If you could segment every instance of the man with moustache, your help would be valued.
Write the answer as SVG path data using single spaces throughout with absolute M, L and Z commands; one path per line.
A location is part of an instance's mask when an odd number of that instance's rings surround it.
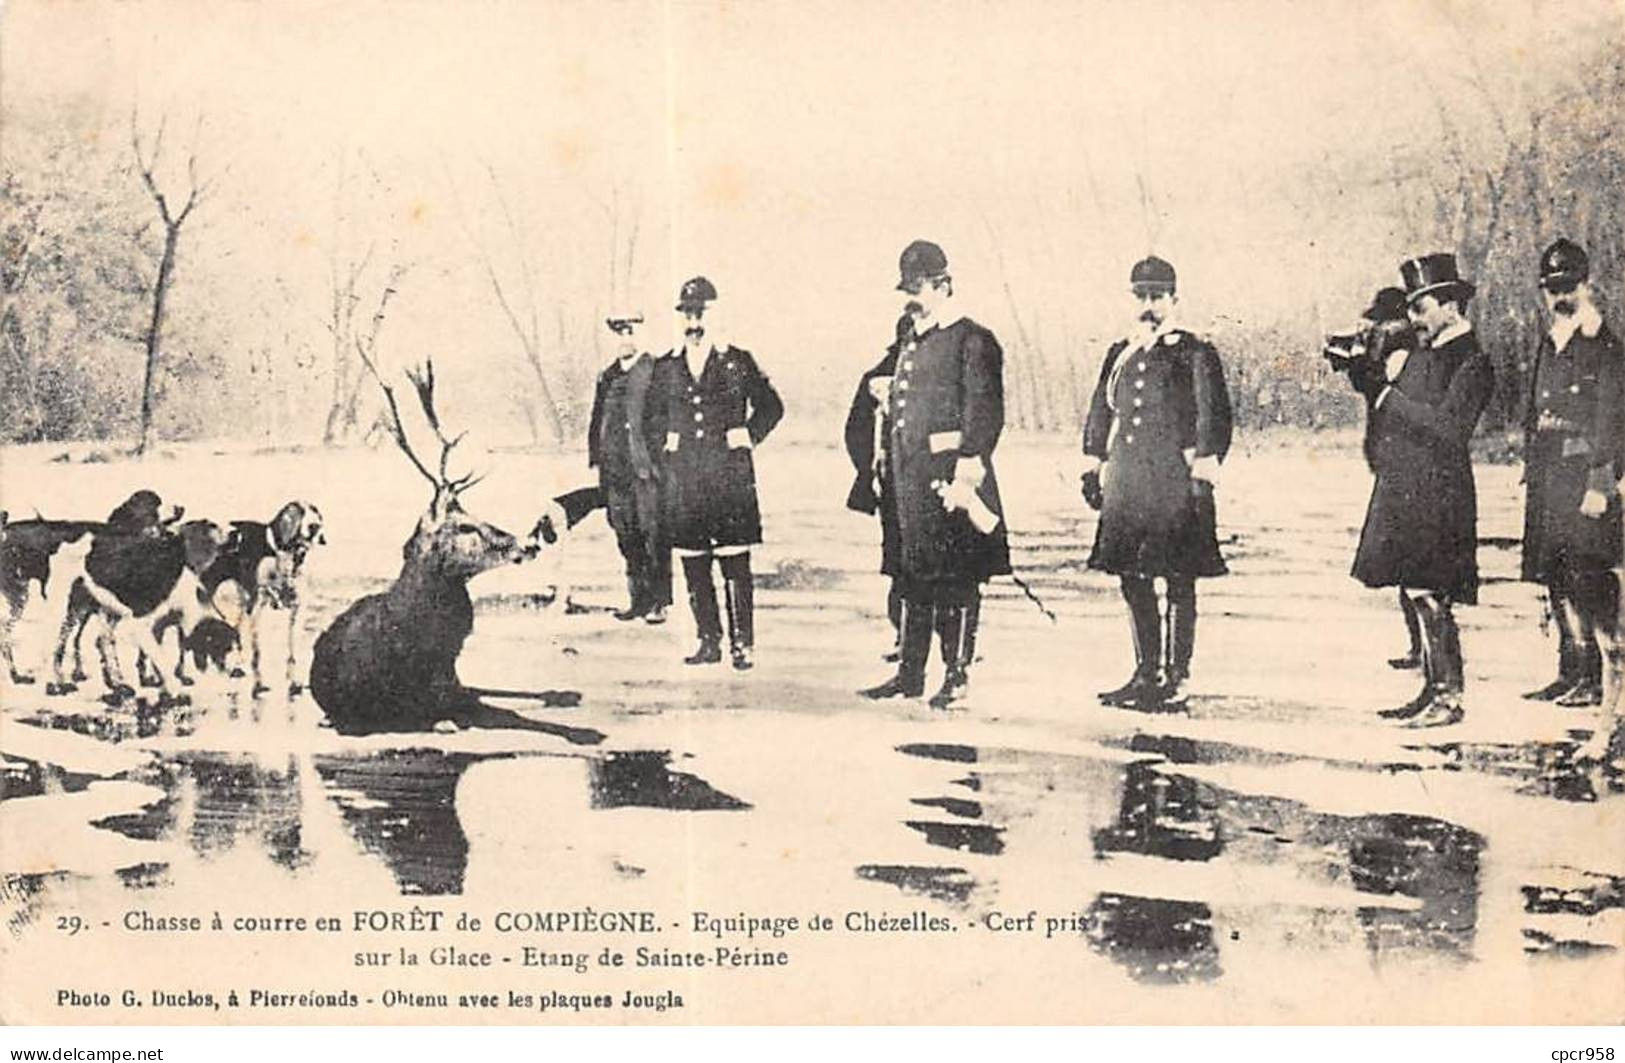
M 896 573 L 902 600 L 901 639 L 897 674 L 860 694 L 873 699 L 922 696 L 933 630 L 939 638 L 945 669 L 942 685 L 930 698 L 932 708 L 948 709 L 963 696 L 968 683 L 979 619 L 981 582 L 1010 571 L 1008 543 L 992 456 L 1004 424 L 1002 351 L 991 331 L 969 319 L 952 315 L 953 282 L 943 250 L 930 241 L 916 240 L 900 255 L 898 289 L 906 294 L 904 313 L 912 321 L 912 335 L 902 339 L 889 392 L 889 423 L 881 481 L 894 492 L 897 522 Z
M 898 576 L 898 538 L 895 494 L 888 482 L 886 448 L 889 436 L 891 387 L 899 354 L 914 335 L 912 315 L 904 314 L 897 321 L 894 340 L 878 363 L 862 376 L 850 406 L 844 433 L 845 446 L 854 470 L 854 479 L 847 498 L 846 507 L 857 512 L 879 516 L 881 528 L 881 573 L 891 577 L 887 601 L 887 616 L 893 630 L 893 647 L 884 659 L 892 663 L 900 660 L 903 605 L 902 586 Z
M 1417 350 L 1397 349 L 1381 363 L 1364 359 L 1349 366 L 1350 382 L 1370 403 L 1369 435 L 1376 478 L 1352 573 L 1369 587 L 1402 587 L 1419 615 L 1423 637 L 1424 693 L 1409 703 L 1379 714 L 1414 727 L 1448 726 L 1463 719 L 1464 669 L 1453 604 L 1476 602 L 1478 582 L 1476 559 L 1476 492 L 1468 443 L 1494 387 L 1493 368 L 1479 346 L 1466 310 L 1475 286 L 1460 277 L 1453 254 L 1437 253 L 1406 261 L 1400 268 L 1409 317 L 1417 335 Z
M 655 363 L 640 347 L 637 334 L 643 323 L 642 314 L 622 313 L 606 318 L 606 326 L 616 338 L 618 356 L 598 376 L 588 433 L 589 467 L 598 468 L 609 520 L 625 563 L 630 604 L 613 615 L 624 622 L 642 617 L 650 624 L 663 623 L 671 593 L 670 555 L 663 542 L 661 527 L 659 469 L 655 463 L 665 436 L 662 428 L 655 435 L 649 424 L 651 408 L 648 397 Z
M 754 598 L 750 548 L 763 540 L 752 453 L 780 421 L 784 411 L 781 399 L 750 353 L 709 334 L 707 315 L 718 294 L 712 282 L 699 275 L 682 284 L 676 309 L 682 318 L 684 345 L 669 354 L 659 372 L 661 395 L 654 397 L 665 407 L 669 541 L 681 559 L 699 645 L 684 663 L 698 665 L 720 662 L 722 629 L 712 572 L 713 558 L 722 570 L 732 665 L 742 671 L 753 668 Z
M 1218 550 L 1214 488 L 1232 437 L 1232 410 L 1218 353 L 1209 343 L 1172 323 L 1177 297 L 1175 268 L 1153 255 L 1132 266 L 1129 288 L 1137 306 L 1136 329 L 1108 349 L 1084 427 L 1082 492 L 1086 503 L 1101 513 L 1088 566 L 1117 575 L 1129 615 L 1136 667 L 1126 684 L 1098 695 L 1103 704 L 1155 712 L 1185 705 L 1196 631 L 1196 578 L 1222 575 L 1228 570 Z M 1158 577 L 1166 582 L 1167 618 L 1164 624 L 1154 583 Z
M 1531 377 L 1524 422 L 1527 491 L 1521 578 L 1545 585 L 1559 636 L 1559 672 L 1555 681 L 1525 696 L 1570 707 L 1598 705 L 1602 698 L 1602 656 L 1597 629 L 1609 634 L 1616 625 L 1617 608 L 1608 608 L 1610 573 L 1622 560 L 1620 497 L 1616 485 L 1625 467 L 1625 360 L 1619 340 L 1603 320 L 1592 293 L 1587 252 L 1575 242 L 1560 238 L 1545 250 L 1539 263 L 1539 284 L 1552 324 L 1540 343 Z

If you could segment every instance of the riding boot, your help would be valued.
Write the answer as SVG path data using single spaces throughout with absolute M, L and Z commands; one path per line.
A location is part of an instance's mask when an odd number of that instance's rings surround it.
M 1166 680 L 1160 692 L 1159 702 L 1165 709 L 1182 707 L 1188 699 L 1187 685 L 1195 641 L 1197 614 L 1196 592 L 1193 580 L 1176 578 L 1169 581 L 1167 614 Z
M 907 598 L 903 605 L 901 647 L 897 673 L 882 684 L 860 691 L 860 695 L 873 699 L 882 699 L 896 697 L 920 697 L 923 693 L 926 665 L 929 656 L 933 626 L 934 608 L 932 603 Z
M 1142 696 L 1159 685 L 1161 665 L 1161 625 L 1154 587 L 1150 579 L 1134 576 L 1122 576 L 1120 580 L 1122 594 L 1128 608 L 1135 663 L 1134 673 L 1126 683 L 1116 689 L 1100 693 L 1099 700 L 1107 706 L 1125 706 L 1137 704 Z
M 1458 629 L 1448 600 L 1429 596 L 1418 603 L 1422 606 L 1425 629 L 1433 662 L 1432 673 L 1433 695 L 1418 714 L 1407 720 L 1405 727 L 1426 728 L 1447 726 L 1460 722 L 1464 714 L 1460 699 L 1464 688 L 1464 669 Z
M 1558 631 L 1558 675 L 1553 681 L 1540 688 L 1522 694 L 1525 699 L 1537 701 L 1555 701 L 1573 690 L 1581 680 L 1584 666 L 1576 622 L 1579 617 L 1563 588 L 1554 585 L 1547 588 L 1550 613 Z
M 1399 603 L 1406 626 L 1408 638 L 1408 650 L 1403 656 L 1388 659 L 1387 664 L 1397 670 L 1410 670 L 1418 668 L 1421 663 L 1421 627 L 1415 606 L 1411 603 L 1402 587 L 1398 592 Z
M 962 696 L 968 684 L 968 670 L 973 658 L 976 615 L 979 611 L 979 593 L 973 590 L 974 598 L 965 604 L 935 606 L 935 625 L 945 666 L 943 685 L 929 700 L 933 708 L 946 709 Z
M 699 556 L 684 556 L 682 560 L 690 606 L 697 630 L 698 645 L 694 653 L 684 659 L 684 663 L 693 665 L 715 663 L 721 660 L 720 646 L 722 635 L 721 622 L 713 579 L 711 573 L 712 557 L 708 554 Z
M 1420 639 L 1422 682 L 1418 693 L 1411 699 L 1401 705 L 1379 711 L 1377 715 L 1385 719 L 1408 720 L 1420 715 L 1433 700 L 1442 660 L 1442 652 L 1438 643 L 1438 634 L 1430 624 L 1428 610 L 1419 600 L 1410 605 L 1417 615 Z
M 895 664 L 900 658 L 904 601 L 900 582 L 894 577 L 890 584 L 887 601 L 887 613 L 894 635 L 892 650 L 883 656 L 883 660 Z
M 730 649 L 733 667 L 738 670 L 749 670 L 753 665 L 752 656 L 754 637 L 753 615 L 754 607 L 753 578 L 750 555 L 746 553 L 721 557 L 720 566 L 724 575 Z

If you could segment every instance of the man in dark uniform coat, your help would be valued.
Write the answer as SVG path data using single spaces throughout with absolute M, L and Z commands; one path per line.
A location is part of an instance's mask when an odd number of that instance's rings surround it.
M 670 354 L 659 374 L 667 425 L 668 481 L 667 513 L 670 541 L 682 561 L 700 644 L 684 662 L 703 665 L 720 661 L 722 629 L 711 567 L 715 557 L 724 577 L 731 657 L 736 670 L 751 669 L 754 638 L 753 580 L 749 549 L 763 540 L 752 453 L 784 415 L 781 399 L 750 353 L 707 336 L 706 312 L 718 293 L 705 277 L 696 277 L 683 284 L 676 309 L 683 317 L 684 345 Z
M 1228 570 L 1218 550 L 1213 489 L 1232 438 L 1232 411 L 1219 356 L 1210 344 L 1170 322 L 1177 299 L 1175 268 L 1158 257 L 1147 257 L 1132 268 L 1129 287 L 1139 306 L 1139 329 L 1108 348 L 1083 432 L 1085 502 L 1101 512 L 1089 566 L 1118 575 L 1130 618 L 1136 666 L 1128 682 L 1099 696 L 1105 704 L 1146 709 L 1175 708 L 1184 703 L 1195 639 L 1197 578 L 1222 575 Z M 1168 603 L 1166 626 L 1162 622 L 1153 581 L 1164 578 Z
M 1350 381 L 1371 403 L 1369 428 L 1376 478 L 1352 572 L 1366 586 L 1404 588 L 1422 620 L 1425 695 L 1380 715 L 1423 727 L 1448 725 L 1462 719 L 1463 664 L 1453 604 L 1477 602 L 1476 491 L 1468 448 L 1473 430 L 1493 391 L 1493 370 L 1464 314 L 1474 286 L 1459 277 L 1453 254 L 1433 254 L 1403 263 L 1400 271 L 1419 349 L 1394 351 L 1383 364 L 1365 360 L 1350 367 Z
M 655 463 L 665 438 L 663 427 L 656 436 L 648 434 L 648 399 L 654 360 L 638 346 L 637 333 L 643 321 L 641 314 L 622 314 L 608 318 L 605 323 L 618 340 L 617 358 L 598 377 L 588 433 L 590 466 L 598 468 L 609 520 L 625 563 L 629 592 L 629 607 L 614 614 L 621 621 L 643 617 L 650 623 L 663 623 L 671 592 L 670 555 L 662 540 L 659 471 Z
M 896 570 L 903 602 L 900 658 L 895 676 L 861 693 L 870 698 L 915 697 L 923 695 L 932 631 L 939 637 L 945 668 L 943 684 L 929 701 L 934 708 L 949 708 L 967 688 L 980 607 L 980 583 L 1010 571 L 1008 543 L 992 456 L 1004 424 L 1002 350 L 990 331 L 967 318 L 949 319 L 948 306 L 953 290 L 946 257 L 939 246 L 924 240 L 911 243 L 900 256 L 898 289 L 906 294 L 904 313 L 913 320 L 913 335 L 902 342 L 890 391 L 890 414 L 883 482 L 895 495 L 897 542 Z
M 1553 323 L 1537 351 L 1524 418 L 1527 499 L 1523 540 L 1522 579 L 1545 585 L 1559 633 L 1559 672 L 1556 681 L 1525 696 L 1569 706 L 1596 705 L 1602 699 L 1602 656 L 1597 638 L 1597 626 L 1613 627 L 1604 603 L 1609 570 L 1621 564 L 1621 511 L 1616 484 L 1625 467 L 1625 359 L 1619 341 L 1602 319 L 1589 287 L 1589 258 L 1578 244 L 1560 238 L 1541 255 L 1539 283 Z
M 893 649 L 884 659 L 893 662 L 900 660 L 903 599 L 898 573 L 898 527 L 895 494 L 887 482 L 886 444 L 890 434 L 890 392 L 900 350 L 913 338 L 913 317 L 905 314 L 898 319 L 895 339 L 877 364 L 862 376 L 850 406 L 844 434 L 846 450 L 854 469 L 854 480 L 845 503 L 850 510 L 880 517 L 882 545 L 881 573 L 891 577 L 886 613 L 894 632 Z

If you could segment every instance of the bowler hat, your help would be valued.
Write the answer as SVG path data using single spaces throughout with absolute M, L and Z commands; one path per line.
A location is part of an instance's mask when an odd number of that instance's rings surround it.
M 1372 297 L 1371 303 L 1361 315 L 1365 319 L 1374 323 L 1403 320 L 1407 318 L 1407 301 L 1405 292 L 1396 287 L 1388 286 L 1379 289 Z
M 612 332 L 621 333 L 629 333 L 637 326 L 642 324 L 644 319 L 642 314 L 634 311 L 620 310 L 606 317 L 605 324 Z
M 715 286 L 704 276 L 697 276 L 687 281 L 682 285 L 676 309 L 680 311 L 703 308 L 706 303 L 716 300 L 718 296 Z
M 1131 288 L 1137 291 L 1152 291 L 1173 292 L 1176 287 L 1176 273 L 1174 267 L 1165 260 L 1153 255 L 1142 259 L 1133 266 L 1130 277 Z
M 1539 284 L 1544 288 L 1572 286 L 1589 279 L 1589 261 L 1586 253 L 1580 245 L 1565 238 L 1559 238 L 1541 255 Z
M 900 279 L 896 289 L 905 290 L 921 281 L 933 279 L 946 275 L 948 268 L 946 256 L 941 247 L 931 241 L 915 240 L 906 247 L 899 257 L 899 269 Z
M 1399 267 L 1408 305 L 1424 295 L 1441 293 L 1452 294 L 1461 299 L 1470 298 L 1476 291 L 1475 285 L 1459 277 L 1455 256 L 1450 253 L 1432 253 L 1405 262 Z

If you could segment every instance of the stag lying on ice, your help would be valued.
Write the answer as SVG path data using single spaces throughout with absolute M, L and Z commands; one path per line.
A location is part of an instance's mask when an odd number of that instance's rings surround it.
M 392 419 L 391 430 L 399 447 L 433 488 L 432 502 L 404 547 L 401 573 L 388 590 L 362 598 L 343 612 L 315 641 L 310 672 L 310 691 L 335 728 L 344 733 L 425 730 L 447 721 L 462 726 L 505 727 L 547 731 L 577 743 L 593 744 L 604 738 L 599 732 L 537 721 L 487 704 L 460 683 L 455 664 L 473 623 L 473 609 L 466 583 L 481 572 L 526 560 L 557 538 L 556 522 L 571 526 L 602 502 L 595 488 L 562 495 L 529 542 L 465 512 L 459 497 L 480 479 L 472 474 L 454 478 L 446 472 L 450 453 L 462 436 L 447 440 L 435 410 L 432 362 L 420 373 L 408 373 L 426 418 L 441 445 L 438 472 L 432 472 L 410 446 L 392 388 L 379 379 Z

